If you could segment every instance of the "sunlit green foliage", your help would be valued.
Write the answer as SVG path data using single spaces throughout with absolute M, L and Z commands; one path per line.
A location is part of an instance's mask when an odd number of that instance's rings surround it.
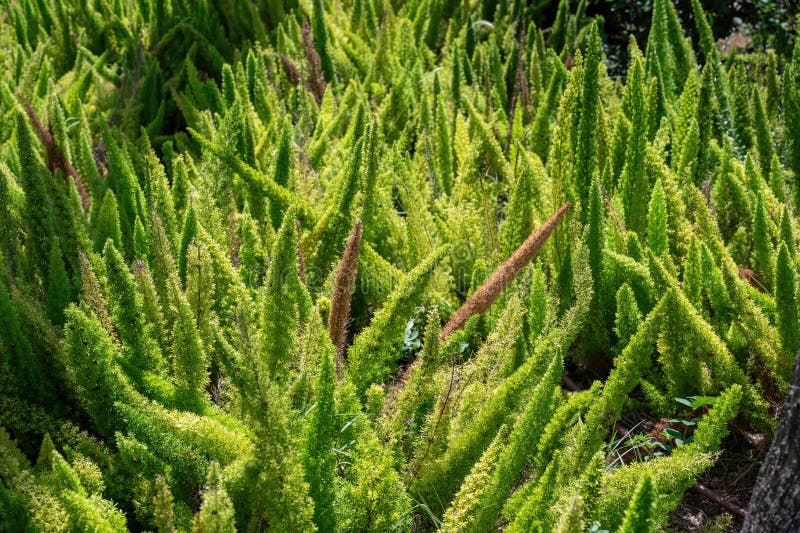
M 800 343 L 795 215 L 800 189 L 800 43 L 789 58 L 763 47 L 763 38 L 747 53 L 722 54 L 701 1 L 690 3 L 699 39 L 693 46 L 673 0 L 654 0 L 648 41 L 629 40 L 627 65 L 619 65 L 588 2 L 311 0 L 213 2 L 0 0 L 0 315 L 0 531 L 251 531 L 653 531 L 665 529 L 683 494 L 729 448 L 731 427 L 746 424 L 769 440 L 774 424 L 769 407 L 785 388 Z M 686 414 L 674 398 L 705 397 L 713 406 L 693 409 L 690 429 L 662 453 L 617 459 L 615 429 L 624 415 L 672 419 Z M 533 259 L 509 276 L 508 258 L 567 201 L 570 208 Z M 453 332 L 442 326 L 489 279 L 492 299 Z M 342 287 L 336 272 L 354 226 L 362 229 L 352 286 Z M 346 324 L 342 336 L 330 340 L 323 323 Z M 636 427 L 630 438 L 649 439 Z
M 634 493 L 629 506 L 625 514 L 623 522 L 618 531 L 622 533 L 632 533 L 637 532 L 650 533 L 656 531 L 655 524 L 653 518 L 653 511 L 655 495 L 652 479 L 649 473 L 645 472 Z

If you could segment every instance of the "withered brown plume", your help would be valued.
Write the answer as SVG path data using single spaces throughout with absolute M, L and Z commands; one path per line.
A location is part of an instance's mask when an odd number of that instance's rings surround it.
M 333 290 L 328 325 L 328 332 L 331 340 L 336 348 L 336 368 L 337 376 L 341 376 L 342 370 L 342 363 L 345 353 L 345 349 L 347 322 L 350 314 L 351 296 L 356 278 L 357 264 L 362 234 L 362 221 L 357 219 L 349 237 L 341 260 L 337 268 Z
M 290 58 L 284 54 L 279 54 L 286 76 L 290 83 L 294 86 L 299 86 L 301 79 L 301 75 L 299 70 L 294 64 Z
M 519 41 L 517 64 L 515 76 L 515 82 L 509 107 L 508 122 L 508 133 L 506 141 L 506 148 L 510 145 L 512 137 L 514 123 L 515 111 L 521 97 L 521 99 L 524 110 L 530 105 L 530 91 L 527 79 L 525 65 L 525 50 L 526 34 L 524 28 L 520 33 L 518 41 Z
M 90 196 L 80 176 L 76 170 L 67 159 L 61 148 L 57 145 L 50 129 L 45 129 L 40 119 L 26 97 L 22 95 L 22 100 L 29 118 L 40 141 L 44 145 L 49 169 L 54 173 L 57 168 L 61 170 L 65 179 L 69 176 L 73 178 L 75 182 L 77 190 L 80 196 L 83 209 L 88 212 L 91 200 Z
M 301 34 L 306 53 L 306 58 L 308 65 L 310 71 L 306 83 L 307 87 L 312 93 L 318 106 L 321 106 L 322 101 L 326 86 L 325 79 L 322 70 L 320 57 L 315 48 L 311 28 L 307 18 L 303 22 Z
M 467 299 L 451 317 L 440 333 L 440 339 L 444 339 L 464 325 L 473 314 L 483 314 L 499 296 L 503 289 L 509 285 L 520 271 L 528 264 L 544 245 L 567 211 L 570 207 L 570 203 L 568 202 L 559 208 L 557 212 L 525 240 L 519 248 L 513 252 L 509 258 L 499 266 L 479 288 L 471 295 Z
M 85 253 L 82 251 L 78 253 L 80 268 L 82 293 L 83 299 L 109 334 L 116 336 L 108 305 L 93 267 L 90 261 Z

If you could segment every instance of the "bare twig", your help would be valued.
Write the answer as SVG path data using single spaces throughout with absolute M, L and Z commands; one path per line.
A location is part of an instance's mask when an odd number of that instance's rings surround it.
M 708 500 L 738 517 L 739 519 L 744 520 L 746 516 L 746 511 L 743 509 L 729 502 L 721 497 L 713 491 L 700 483 L 697 483 L 690 489 Z
M 116 338 L 116 334 L 107 303 L 98 279 L 95 273 L 92 265 L 86 254 L 82 250 L 78 254 L 82 295 L 83 300 L 94 313 L 102 325 L 108 333 Z
M 415 462 L 411 470 L 411 476 L 415 477 L 419 469 L 424 463 L 427 457 L 437 433 L 440 422 L 448 405 L 455 381 L 458 358 L 453 357 L 449 382 L 448 387 L 443 399 L 439 404 L 439 409 L 437 409 L 436 417 L 433 425 L 433 429 L 427 437 L 426 447 L 419 460 Z
M 566 389 L 572 392 L 576 392 L 580 390 L 580 388 L 570 377 L 565 374 L 561 379 L 561 385 Z
M 305 256 L 301 244 L 301 224 L 299 219 L 295 219 L 295 224 L 297 239 L 297 248 L 298 270 L 298 274 L 300 281 L 304 284 L 306 283 L 305 260 Z

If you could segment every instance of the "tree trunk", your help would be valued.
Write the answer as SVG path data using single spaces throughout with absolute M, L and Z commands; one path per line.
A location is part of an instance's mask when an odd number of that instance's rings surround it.
M 759 474 L 750 502 L 747 517 L 741 531 L 743 533 L 780 532 L 800 532 L 800 353 L 795 362 L 793 374 L 775 437 L 760 469 Z

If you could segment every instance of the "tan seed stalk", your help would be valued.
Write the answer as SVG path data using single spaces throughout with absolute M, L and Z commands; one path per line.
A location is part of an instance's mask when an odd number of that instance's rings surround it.
M 451 334 L 464 326 L 472 315 L 485 313 L 492 304 L 498 297 L 504 288 L 508 286 L 516 276 L 533 258 L 537 254 L 570 207 L 570 203 L 568 202 L 559 208 L 557 212 L 525 240 L 519 248 L 513 252 L 509 258 L 499 266 L 481 286 L 471 295 L 467 299 L 451 317 L 440 333 L 440 339 L 444 340 Z
M 359 218 L 355 223 L 347 242 L 342 258 L 337 268 L 333 290 L 328 325 L 329 336 L 336 348 L 336 371 L 338 376 L 342 376 L 342 363 L 345 353 L 345 348 L 347 325 L 350 313 L 351 297 L 355 283 L 357 270 L 357 263 L 362 235 L 362 223 Z

